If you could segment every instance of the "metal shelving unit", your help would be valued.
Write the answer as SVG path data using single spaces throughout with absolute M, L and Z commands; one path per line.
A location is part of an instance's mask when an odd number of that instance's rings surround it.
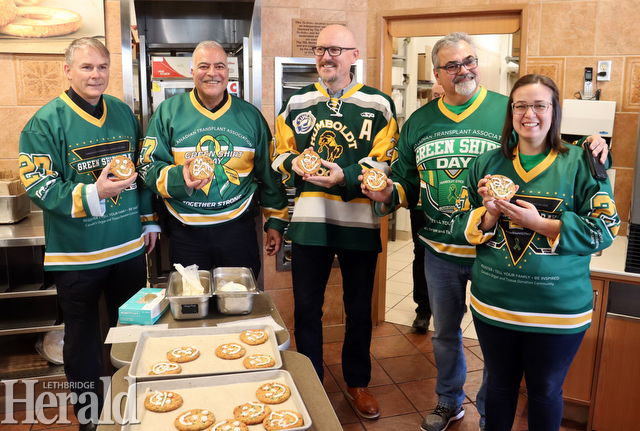
M 41 212 L 32 212 L 26 219 L 14 224 L 0 226 L 0 379 L 11 379 L 60 376 L 64 375 L 63 367 L 49 363 L 36 352 L 35 343 L 43 333 L 64 329 L 64 325 L 59 323 L 57 292 L 51 276 L 43 271 L 44 245 L 44 232 Z

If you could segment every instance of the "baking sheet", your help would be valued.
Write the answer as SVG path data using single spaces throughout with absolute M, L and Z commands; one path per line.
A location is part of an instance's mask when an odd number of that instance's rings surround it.
M 154 380 L 255 371 L 257 369 L 246 369 L 243 364 L 244 357 L 253 354 L 269 354 L 275 359 L 275 366 L 268 368 L 262 368 L 257 370 L 268 370 L 281 368 L 282 362 L 275 333 L 270 326 L 253 326 L 216 327 L 173 329 L 162 331 L 143 332 L 136 346 L 129 371 L 129 377 L 139 380 Z M 194 346 L 199 349 L 200 355 L 195 361 L 180 363 L 183 373 L 167 375 L 149 375 L 152 366 L 159 362 L 168 362 L 166 352 L 180 346 Z M 217 357 L 214 352 L 218 346 L 231 342 L 243 345 L 247 353 L 241 358 L 233 360 L 225 360 Z M 268 340 L 261 345 L 251 346 L 240 341 L 239 335 L 246 329 L 261 329 L 268 333 Z
M 226 419 L 233 419 L 233 407 L 252 401 L 258 401 L 255 393 L 259 386 L 267 382 L 277 381 L 288 386 L 291 392 L 291 397 L 283 403 L 269 405 L 272 411 L 286 410 L 294 410 L 302 416 L 304 422 L 304 426 L 287 429 L 291 430 L 305 430 L 311 426 L 312 421 L 290 373 L 285 370 L 273 370 L 269 371 L 254 371 L 249 373 L 202 377 L 139 382 L 130 384 L 125 411 L 129 420 L 123 427 L 121 431 L 155 431 L 165 429 L 175 429 L 173 422 L 180 414 L 194 408 L 206 409 L 212 411 L 216 418 L 216 422 Z M 144 408 L 144 400 L 148 393 L 155 390 L 170 390 L 179 394 L 184 400 L 183 405 L 174 411 L 162 413 L 151 412 Z M 251 431 L 264 430 L 262 424 L 248 426 Z

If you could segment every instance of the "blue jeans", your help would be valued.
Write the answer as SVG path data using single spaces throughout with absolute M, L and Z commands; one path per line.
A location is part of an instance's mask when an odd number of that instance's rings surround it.
M 428 287 L 429 298 L 435 332 L 432 338 L 432 342 L 438 373 L 437 377 L 436 392 L 438 396 L 438 403 L 449 408 L 456 408 L 461 406 L 465 399 L 464 386 L 467 371 L 462 340 L 461 322 L 466 309 L 466 286 L 471 277 L 472 266 L 453 263 L 440 258 L 428 250 L 425 254 L 425 270 Z M 477 395 L 476 404 L 481 417 L 480 425 L 484 425 L 484 402 L 486 389 L 483 376 L 483 383 Z
M 561 425 L 563 406 L 562 387 L 566 375 L 586 331 L 567 335 L 521 332 L 495 326 L 484 322 L 474 316 L 474 323 L 488 372 L 486 384 L 486 431 L 510 431 L 515 417 L 520 385 L 523 373 L 526 381 L 528 398 L 528 424 L 530 430 L 541 431 L 557 431 Z

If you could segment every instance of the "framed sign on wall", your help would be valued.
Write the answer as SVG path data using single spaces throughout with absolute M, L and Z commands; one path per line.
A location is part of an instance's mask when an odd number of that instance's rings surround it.
M 0 52 L 23 53 L 50 53 L 55 54 L 62 53 L 72 40 L 82 37 L 95 37 L 105 42 L 104 0 L 8 0 L 0 3 Z

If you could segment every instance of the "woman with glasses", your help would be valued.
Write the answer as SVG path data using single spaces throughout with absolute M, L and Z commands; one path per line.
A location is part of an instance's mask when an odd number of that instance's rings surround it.
M 485 431 L 511 430 L 516 410 L 521 380 L 525 377 L 528 395 L 528 429 L 539 431 L 559 430 L 563 408 L 562 387 L 565 377 L 590 323 L 593 304 L 589 265 L 590 255 L 611 245 L 620 224 L 609 180 L 600 181 L 593 178 L 581 147 L 562 143 L 559 136 L 561 113 L 557 86 L 547 76 L 527 75 L 516 81 L 511 93 L 500 148 L 480 155 L 471 167 L 453 216 L 452 234 L 476 246 L 477 257 L 472 270 L 471 307 L 476 330 L 488 372 L 485 414 Z M 517 193 L 509 200 L 495 199 L 489 195 L 488 178 L 497 174 L 508 177 L 516 185 Z

